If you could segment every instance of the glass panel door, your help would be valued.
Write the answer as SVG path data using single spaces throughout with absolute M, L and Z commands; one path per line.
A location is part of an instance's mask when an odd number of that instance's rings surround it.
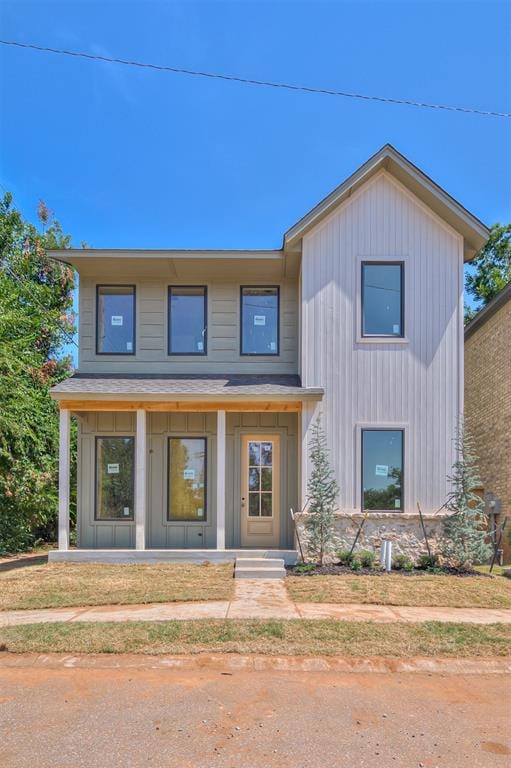
M 273 442 L 264 442 L 248 441 L 248 457 L 249 517 L 273 517 Z
M 280 436 L 276 434 L 254 434 L 242 436 L 241 487 L 241 546 L 256 547 L 278 547 L 280 537 Z

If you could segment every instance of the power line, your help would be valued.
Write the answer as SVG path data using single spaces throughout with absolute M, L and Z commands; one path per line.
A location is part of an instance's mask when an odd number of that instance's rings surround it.
M 296 85 L 287 83 L 245 78 L 238 76 L 154 64 L 68 50 L 41 46 L 35 44 L 12 41 L 0 40 L 0 44 L 15 47 L 109 63 L 154 70 L 240 83 L 244 84 L 326 95 L 392 104 L 411 106 L 421 108 L 450 111 L 494 117 L 511 118 L 511 112 L 487 111 L 475 108 L 430 103 L 406 99 L 402 99 L 320 88 Z

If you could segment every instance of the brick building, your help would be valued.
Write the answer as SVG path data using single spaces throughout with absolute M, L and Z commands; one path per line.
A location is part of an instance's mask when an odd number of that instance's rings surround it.
M 498 522 L 506 515 L 511 516 L 511 282 L 483 309 L 475 317 L 465 328 L 465 423 L 475 442 L 476 453 L 479 457 L 479 468 L 486 498 L 494 498 L 499 512 Z M 511 524 L 510 520 L 504 540 L 506 562 L 511 562 L 511 548 L 507 539 Z

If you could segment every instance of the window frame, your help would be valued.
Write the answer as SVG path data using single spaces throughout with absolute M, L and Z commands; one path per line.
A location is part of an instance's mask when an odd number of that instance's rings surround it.
M 270 357 L 272 358 L 280 356 L 280 285 L 258 285 L 251 284 L 247 285 L 240 285 L 240 302 L 239 345 L 240 343 L 239 352 L 241 357 Z M 257 352 L 243 352 L 243 291 L 247 289 L 269 289 L 276 290 L 277 304 L 277 348 L 275 352 L 265 352 L 261 353 Z
M 137 318 L 136 297 L 136 284 L 127 284 L 117 283 L 115 284 L 96 284 L 95 330 L 95 338 L 96 342 L 95 349 L 96 356 L 132 356 L 136 355 L 136 322 Z M 114 352 L 103 352 L 99 351 L 99 294 L 101 288 L 133 288 L 133 347 L 132 351 Z
M 168 285 L 167 298 L 167 355 L 174 357 L 203 357 L 208 355 L 208 337 L 209 333 L 208 312 L 208 285 L 186 285 L 174 284 Z M 171 351 L 171 329 L 172 325 L 171 312 L 171 295 L 172 289 L 189 289 L 192 288 L 203 289 L 204 293 L 204 318 L 205 324 L 204 351 L 188 352 L 175 352 Z
M 360 480 L 361 499 L 360 506 L 362 514 L 394 514 L 403 514 L 405 510 L 405 435 L 406 429 L 402 426 L 375 426 L 367 425 L 360 428 L 360 469 L 361 473 Z M 372 509 L 366 510 L 364 504 L 364 432 L 401 432 L 401 505 L 399 509 L 381 510 Z
M 360 337 L 362 340 L 371 339 L 390 341 L 394 340 L 398 342 L 406 339 L 405 334 L 405 260 L 361 260 L 360 285 L 361 306 L 360 327 Z M 400 335 L 390 334 L 369 334 L 365 333 L 364 324 L 364 312 L 365 292 L 364 269 L 367 266 L 400 266 Z
M 94 448 L 94 523 L 100 523 L 133 524 L 135 521 L 135 490 L 136 458 L 136 436 L 125 434 L 95 435 Z M 133 467 L 131 488 L 132 486 L 133 507 L 130 517 L 98 517 L 98 441 L 102 439 L 129 439 L 133 441 Z
M 167 435 L 166 446 L 167 453 L 166 470 L 166 495 L 165 524 L 170 525 L 182 525 L 182 524 L 202 526 L 208 524 L 208 516 L 209 512 L 208 505 L 208 436 L 191 434 L 177 435 Z M 171 519 L 170 514 L 171 489 L 170 487 L 170 462 L 171 456 L 170 441 L 175 439 L 186 440 L 202 440 L 204 443 L 204 515 L 202 519 L 192 518 L 187 518 Z

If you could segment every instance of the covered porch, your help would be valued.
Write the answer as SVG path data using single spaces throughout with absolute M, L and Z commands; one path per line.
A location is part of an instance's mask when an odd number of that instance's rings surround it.
M 307 433 L 322 391 L 302 389 L 296 377 L 236 377 L 199 377 L 94 379 L 77 376 L 57 386 L 53 394 L 60 408 L 59 509 L 58 549 L 49 556 L 54 561 L 96 561 L 117 563 L 177 561 L 192 562 L 233 560 L 245 551 L 256 557 L 282 557 L 287 563 L 296 560 L 293 524 L 288 510 L 301 508 L 304 499 Z M 69 514 L 70 486 L 70 427 L 73 414 L 78 422 L 77 547 L 70 547 Z M 120 441 L 124 449 L 120 460 L 116 457 L 115 450 Z M 116 483 L 117 490 L 112 501 L 111 482 Z

